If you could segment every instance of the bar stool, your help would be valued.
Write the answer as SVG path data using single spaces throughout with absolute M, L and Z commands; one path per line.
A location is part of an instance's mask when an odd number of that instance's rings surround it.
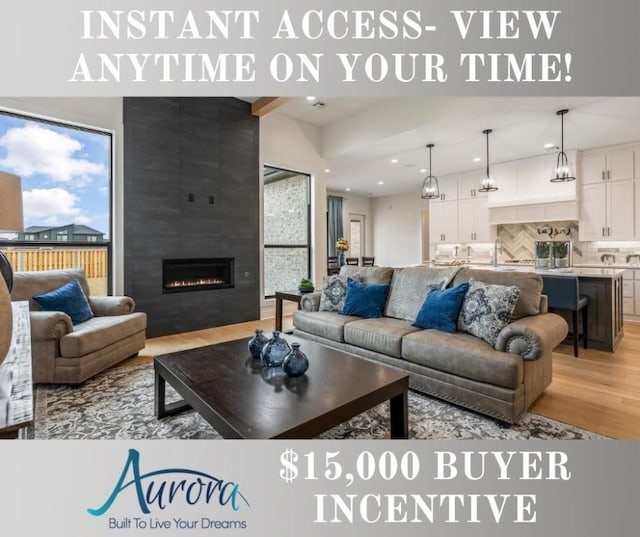
M 331 275 L 338 274 L 340 270 L 339 264 L 338 261 L 338 256 L 328 256 L 327 261 L 327 275 Z
M 543 289 L 542 293 L 548 297 L 549 310 L 563 310 L 571 312 L 571 330 L 573 337 L 574 356 L 578 358 L 578 342 L 579 336 L 578 319 L 579 311 L 582 317 L 583 347 L 586 349 L 588 345 L 588 308 L 589 298 L 586 296 L 581 296 L 579 292 L 579 281 L 577 277 L 571 276 L 542 275 L 543 283 Z

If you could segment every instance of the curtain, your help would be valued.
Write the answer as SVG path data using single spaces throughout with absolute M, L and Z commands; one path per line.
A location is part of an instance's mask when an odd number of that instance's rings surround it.
M 336 246 L 336 242 L 338 238 L 344 237 L 342 209 L 343 205 L 343 198 L 335 196 L 328 196 L 328 256 L 337 256 Z

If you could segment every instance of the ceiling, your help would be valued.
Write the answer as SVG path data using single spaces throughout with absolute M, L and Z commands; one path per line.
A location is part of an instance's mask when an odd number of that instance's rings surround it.
M 317 98 L 313 101 L 300 97 L 291 98 L 277 112 L 320 127 L 322 134 L 322 154 L 329 164 L 328 189 L 341 191 L 350 188 L 352 193 L 373 197 L 419 191 L 428 163 L 427 143 L 434 143 L 432 173 L 439 176 L 477 169 L 479 176 L 486 165 L 486 139 L 482 131 L 490 128 L 494 131 L 490 136 L 490 162 L 496 163 L 549 153 L 550 174 L 555 160 L 554 150 L 545 150 L 544 143 L 560 144 L 560 118 L 555 114 L 558 109 L 567 108 L 571 111 L 565 116 L 565 149 L 587 149 L 640 140 L 640 97 L 484 97 L 378 98 Z M 312 105 L 320 100 L 327 105 L 323 108 Z

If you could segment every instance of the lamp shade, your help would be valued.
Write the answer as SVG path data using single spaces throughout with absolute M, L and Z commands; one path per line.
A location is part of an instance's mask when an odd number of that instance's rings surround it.
M 23 208 L 21 182 L 20 177 L 4 172 L 0 171 L 0 232 L 15 232 L 24 231 Z

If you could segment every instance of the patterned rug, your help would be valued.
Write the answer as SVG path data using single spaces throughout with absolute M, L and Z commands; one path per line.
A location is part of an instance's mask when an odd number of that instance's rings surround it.
M 28 437 L 38 439 L 220 439 L 220 435 L 195 412 L 188 412 L 158 421 L 153 414 L 154 374 L 151 363 L 127 367 L 113 368 L 76 387 L 57 385 L 39 385 L 36 391 L 36 413 L 35 426 L 30 429 Z M 525 414 L 519 424 L 510 427 L 497 421 L 459 407 L 433 399 L 414 392 L 409 392 L 410 438 L 419 439 L 603 439 L 600 435 L 544 417 L 530 413 Z M 388 436 L 388 404 L 383 404 L 323 434 L 320 438 L 341 439 L 379 439 Z M 168 399 L 178 397 L 167 385 Z

